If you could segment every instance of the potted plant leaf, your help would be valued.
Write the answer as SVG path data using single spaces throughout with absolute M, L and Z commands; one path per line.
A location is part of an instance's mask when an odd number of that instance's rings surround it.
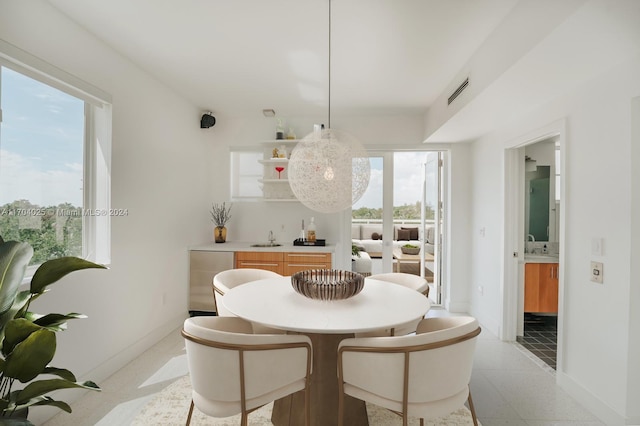
M 66 402 L 55 400 L 47 394 L 58 389 L 78 388 L 94 390 L 101 390 L 93 381 L 78 382 L 72 371 L 48 365 L 56 353 L 56 332 L 66 330 L 67 320 L 86 317 L 77 313 L 40 315 L 29 310 L 31 302 L 48 291 L 47 287 L 73 271 L 91 268 L 106 268 L 100 265 L 75 257 L 64 257 L 47 261 L 40 265 L 32 277 L 28 290 L 19 290 L 33 253 L 32 247 L 28 243 L 12 241 L 5 242 L 0 235 L 0 425 L 33 425 L 27 419 L 30 406 L 52 406 L 71 413 L 71 408 Z M 50 376 L 40 380 L 41 375 Z
M 227 208 L 225 201 L 221 205 L 216 203 L 212 204 L 211 217 L 212 222 L 216 225 L 214 229 L 214 239 L 216 243 L 224 243 L 226 239 L 227 230 L 225 226 L 228 221 L 231 217 L 230 213 L 232 205 L 230 204 Z

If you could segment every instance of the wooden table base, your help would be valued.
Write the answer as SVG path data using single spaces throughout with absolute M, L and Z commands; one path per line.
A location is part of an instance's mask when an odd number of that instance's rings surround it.
M 313 349 L 313 368 L 311 377 L 310 404 L 312 426 L 334 426 L 338 424 L 338 390 L 337 367 L 337 349 L 340 342 L 346 338 L 353 337 L 353 334 L 321 334 L 303 333 L 311 338 Z M 302 391 L 276 401 L 275 400 L 271 421 L 276 426 L 304 426 L 304 395 Z M 345 400 L 345 425 L 354 426 L 368 426 L 368 421 L 365 402 L 346 395 Z

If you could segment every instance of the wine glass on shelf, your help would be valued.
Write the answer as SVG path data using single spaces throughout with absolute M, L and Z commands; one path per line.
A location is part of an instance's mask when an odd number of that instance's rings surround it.
M 275 169 L 278 173 L 278 179 L 282 178 L 281 177 L 281 172 L 284 171 L 285 167 L 281 166 L 276 166 Z

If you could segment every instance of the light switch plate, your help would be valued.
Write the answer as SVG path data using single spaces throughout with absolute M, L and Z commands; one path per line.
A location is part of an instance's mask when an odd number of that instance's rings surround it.
M 592 260 L 591 265 L 591 281 L 594 282 L 599 283 L 603 283 L 603 263 L 601 262 L 593 262 Z
M 603 239 L 601 238 L 592 238 L 591 245 L 591 254 L 594 256 L 602 256 L 603 246 L 602 248 L 603 243 Z

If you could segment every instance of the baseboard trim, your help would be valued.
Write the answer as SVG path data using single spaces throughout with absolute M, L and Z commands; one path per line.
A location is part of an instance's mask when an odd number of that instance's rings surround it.
M 470 304 L 465 302 L 451 302 L 450 300 L 446 300 L 445 303 L 445 307 L 449 312 L 454 313 L 469 313 L 470 308 Z
M 78 381 L 92 380 L 99 384 L 118 371 L 179 327 L 188 316 L 186 313 L 185 314 L 176 316 L 150 332 L 150 333 L 136 341 L 134 344 L 118 353 L 81 377 L 78 377 Z M 29 415 L 29 420 L 35 424 L 41 424 L 45 422 L 58 414 L 65 415 L 66 413 L 52 407 L 42 406 L 31 409 Z M 53 392 L 52 395 L 55 399 L 64 401 L 68 403 L 73 407 L 73 403 L 90 391 L 79 389 L 70 389 Z
M 612 426 L 635 425 L 640 424 L 639 419 L 626 419 L 609 406 L 603 401 L 594 395 L 570 377 L 564 373 L 556 371 L 556 383 L 577 401 L 585 407 L 588 407 L 589 411 L 601 421 L 606 424 Z
M 176 316 L 148 334 L 129 347 L 120 352 L 91 371 L 85 375 L 91 377 L 95 380 L 104 380 L 122 368 L 141 354 L 153 346 L 177 328 L 182 325 L 184 321 L 188 316 L 186 314 Z

